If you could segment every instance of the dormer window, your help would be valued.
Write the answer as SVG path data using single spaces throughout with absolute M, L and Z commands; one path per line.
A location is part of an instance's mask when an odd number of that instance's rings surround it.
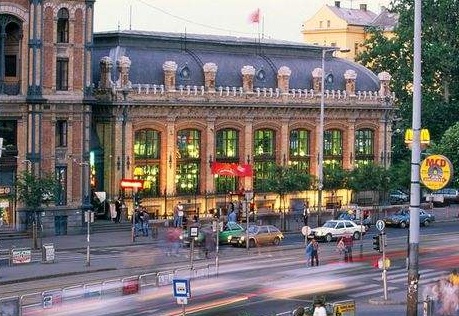
M 57 18 L 58 18 L 57 23 L 57 42 L 60 43 L 68 43 L 69 41 L 69 13 L 67 9 L 66 8 L 62 8 L 58 11 Z
M 191 72 L 188 66 L 185 66 L 181 68 L 179 74 L 180 78 L 184 80 L 190 80 L 191 76 Z
M 266 81 L 266 73 L 263 69 L 259 69 L 261 70 L 258 70 L 256 74 L 256 78 L 257 80 L 262 82 Z

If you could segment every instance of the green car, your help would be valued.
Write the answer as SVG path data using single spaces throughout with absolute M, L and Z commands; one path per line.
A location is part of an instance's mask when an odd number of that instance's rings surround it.
M 219 244 L 229 244 L 229 238 L 233 235 L 245 231 L 245 230 L 242 226 L 235 222 L 227 222 L 222 228 L 219 233 Z M 213 230 L 212 225 L 208 224 L 204 224 L 199 230 L 198 237 L 195 237 L 195 245 L 198 246 L 203 244 L 205 238 L 204 230 Z M 182 234 L 181 238 L 185 246 L 189 246 L 191 241 L 188 235 L 189 231 L 185 229 Z
M 222 244 L 228 244 L 230 243 L 230 239 L 232 235 L 240 233 L 246 230 L 242 227 L 242 226 L 235 222 L 228 222 L 223 226 L 223 230 L 220 231 L 219 236 L 219 243 Z

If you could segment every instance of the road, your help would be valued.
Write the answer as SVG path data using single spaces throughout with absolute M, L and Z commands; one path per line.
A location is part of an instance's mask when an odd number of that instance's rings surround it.
M 378 233 L 373 227 L 363 240 L 360 253 L 360 240 L 354 246 L 355 264 L 343 264 L 335 251 L 334 243 L 321 243 L 321 266 L 306 269 L 304 259 L 303 237 L 299 234 L 288 236 L 281 247 L 262 247 L 258 249 L 247 250 L 228 246 L 221 247 L 221 257 L 218 277 L 214 276 L 192 280 L 192 296 L 185 307 L 187 315 L 271 315 L 288 311 L 317 295 L 325 294 L 329 302 L 350 299 L 357 301 L 358 315 L 385 315 L 394 308 L 390 315 L 399 315 L 402 306 L 376 306 L 367 303 L 369 298 L 382 295 L 381 271 L 373 267 L 380 255 L 373 250 L 371 235 Z M 189 265 L 188 249 L 182 250 L 180 258 L 166 258 L 161 248 L 146 248 L 142 246 L 133 246 L 126 248 L 100 249 L 93 253 L 93 261 L 114 261 L 118 267 L 111 270 L 96 273 L 65 276 L 20 283 L 13 286 L 4 285 L 0 287 L 1 297 L 26 293 L 40 292 L 44 289 L 50 289 L 111 279 L 137 274 L 157 272 L 161 268 L 174 269 Z M 143 289 L 141 295 L 119 296 L 108 299 L 72 300 L 73 306 L 60 310 L 54 309 L 42 315 L 76 315 L 85 312 L 92 315 L 180 315 L 183 311 L 172 296 L 172 286 L 165 286 Z M 449 272 L 451 268 L 459 266 L 459 258 L 456 248 L 459 237 L 456 233 L 457 223 L 436 223 L 438 224 L 421 229 L 420 265 L 421 287 L 430 284 Z M 405 290 L 407 277 L 406 267 L 407 229 L 387 228 L 386 233 L 388 237 L 387 255 L 392 261 L 392 266 L 388 271 L 388 295 Z M 77 262 L 83 263 L 85 259 L 85 252 L 57 252 L 58 261 L 67 261 L 71 264 Z M 213 265 L 216 259 L 202 259 L 195 262 L 197 266 Z M 36 315 L 36 310 L 30 308 L 29 315 Z

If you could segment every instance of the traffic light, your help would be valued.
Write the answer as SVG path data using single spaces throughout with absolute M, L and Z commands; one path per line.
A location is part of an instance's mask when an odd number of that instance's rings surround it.
M 373 238 L 373 249 L 379 252 L 381 252 L 381 237 L 378 233 L 378 235 L 374 235 Z

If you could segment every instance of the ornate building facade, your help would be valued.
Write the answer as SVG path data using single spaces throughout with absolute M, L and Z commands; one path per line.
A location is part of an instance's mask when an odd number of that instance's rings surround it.
M 279 206 L 276 195 L 266 190 L 266 179 L 273 176 L 270 172 L 271 165 L 287 165 L 317 175 L 319 146 L 324 146 L 324 164 L 338 164 L 348 169 L 370 161 L 388 166 L 390 149 L 390 121 L 394 108 L 394 97 L 389 90 L 390 75 L 386 73 L 375 75 L 360 65 L 325 54 L 325 75 L 321 67 L 322 53 L 332 48 L 280 41 L 216 36 L 207 36 L 131 31 L 93 34 L 93 0 L 20 0 L 12 2 L 0 1 L 0 136 L 3 140 L 0 161 L 0 208 L 7 223 L 24 230 L 30 223 L 31 211 L 19 202 L 14 186 L 17 174 L 27 170 L 38 176 L 48 173 L 54 174 L 60 184 L 55 203 L 40 208 L 39 219 L 46 233 L 59 235 L 81 230 L 84 226 L 84 211 L 93 206 L 94 198 L 107 201 L 122 197 L 131 214 L 133 190 L 121 188 L 121 180 L 143 180 L 142 205 L 157 217 L 170 216 L 174 205 L 181 200 L 189 214 L 208 215 L 211 209 L 224 208 L 243 191 L 254 192 L 253 201 L 257 210 L 277 210 Z M 253 174 L 237 177 L 214 174 L 212 167 L 217 163 L 253 169 Z M 308 191 L 289 196 L 290 205 L 307 203 L 317 205 L 316 196 Z M 319 127 L 322 90 L 325 110 L 324 143 L 319 145 Z M 332 197 L 326 193 L 322 199 L 340 198 L 346 204 L 346 197 Z M 326 81 L 322 89 L 322 75 Z
M 288 165 L 317 176 L 319 143 L 321 98 L 322 53 L 325 49 L 325 72 L 324 101 L 325 112 L 324 141 L 324 164 L 339 164 L 346 170 L 368 162 L 387 165 L 390 148 L 390 121 L 394 97 L 388 89 L 390 78 L 388 73 L 374 74 L 360 65 L 332 56 L 331 47 L 320 47 L 288 42 L 213 36 L 186 35 L 148 32 L 122 31 L 95 34 L 93 66 L 97 103 L 93 111 L 98 147 L 92 174 L 98 191 L 106 191 L 110 197 L 121 195 L 128 200 L 132 195 L 132 191 L 122 194 L 119 184 L 122 179 L 144 179 L 143 205 L 158 217 L 170 216 L 174 205 L 179 201 L 185 204 L 189 214 L 207 215 L 212 208 L 225 208 L 235 192 L 253 191 L 255 208 L 259 210 L 277 210 L 280 206 L 275 194 L 268 192 L 264 181 L 273 176 L 269 171 L 271 165 Z M 213 174 L 211 166 L 215 163 L 234 163 L 239 166 L 250 165 L 254 171 L 253 176 L 231 177 Z M 318 205 L 314 194 L 304 192 L 289 197 L 291 209 L 300 204 Z M 325 195 L 322 205 L 333 199 L 347 204 L 348 197 Z
M 47 173 L 55 174 L 60 184 L 56 197 L 56 203 L 41 209 L 38 215 L 41 225 L 54 234 L 66 234 L 67 230 L 81 227 L 83 209 L 90 206 L 89 168 L 91 105 L 93 100 L 91 89 L 92 76 L 91 71 L 91 58 L 93 14 L 93 0 L 64 1 L 42 0 L 19 0 L 17 1 L 0 1 L 0 136 L 3 140 L 3 148 L 0 160 L 0 206 L 5 222 L 23 230 L 30 224 L 31 212 L 17 201 L 14 185 L 18 173 L 27 170 L 38 176 Z

